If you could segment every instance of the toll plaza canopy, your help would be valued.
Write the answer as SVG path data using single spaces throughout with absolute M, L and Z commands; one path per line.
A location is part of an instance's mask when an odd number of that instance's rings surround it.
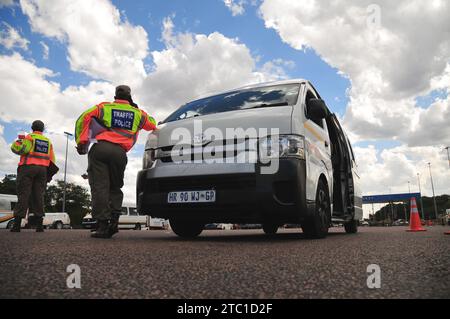
M 415 197 L 417 202 L 421 197 L 421 193 L 407 193 L 403 194 L 397 194 L 381 195 L 377 195 L 363 196 L 363 204 L 370 204 L 396 202 L 408 201 L 413 197 Z

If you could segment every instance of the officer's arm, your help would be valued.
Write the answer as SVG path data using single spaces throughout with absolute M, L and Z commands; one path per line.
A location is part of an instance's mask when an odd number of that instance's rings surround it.
M 27 138 L 21 140 L 17 140 L 11 144 L 11 151 L 16 154 L 19 155 L 24 155 L 28 154 L 31 150 L 33 145 L 33 141 L 31 137 L 29 136 L 25 137 Z
M 88 143 L 89 135 L 89 129 L 91 121 L 93 117 L 98 117 L 99 115 L 99 106 L 96 105 L 86 111 L 78 118 L 76 122 L 75 133 L 75 138 L 77 145 L 81 145 L 86 144 Z
M 142 116 L 146 117 L 145 118 L 145 121 L 143 126 L 142 129 L 149 131 L 156 130 L 157 128 L 155 119 L 147 114 L 146 112 L 142 111 Z

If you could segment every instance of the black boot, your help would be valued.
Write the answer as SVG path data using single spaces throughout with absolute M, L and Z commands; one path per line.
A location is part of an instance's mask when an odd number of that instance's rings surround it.
M 44 232 L 43 223 L 43 218 L 41 217 L 37 219 L 36 230 L 36 232 Z
M 98 227 L 96 231 L 91 233 L 91 237 L 94 238 L 105 238 L 103 239 L 111 238 L 111 235 L 109 229 L 109 224 L 108 220 L 98 220 L 97 223 L 98 223 Z
M 110 223 L 109 226 L 109 232 L 111 237 L 115 234 L 119 232 L 118 225 L 119 227 L 119 222 L 120 214 L 112 214 L 112 218 Z
M 17 216 L 14 220 L 13 226 L 10 231 L 13 232 L 20 232 L 21 230 L 21 226 L 22 218 L 17 218 Z

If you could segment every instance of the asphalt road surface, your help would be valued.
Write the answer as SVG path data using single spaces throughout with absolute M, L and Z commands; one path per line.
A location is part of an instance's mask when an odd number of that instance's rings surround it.
M 450 228 L 436 226 L 423 233 L 406 233 L 404 227 L 380 228 L 361 228 L 357 235 L 345 235 L 343 228 L 334 228 L 329 236 L 322 240 L 306 240 L 300 230 L 292 229 L 284 230 L 274 237 L 266 237 L 261 230 L 217 231 L 205 231 L 198 240 L 181 240 L 169 231 L 122 231 L 111 240 L 91 239 L 87 230 L 51 230 L 41 234 L 27 229 L 18 234 L 0 230 L 0 298 L 450 298 L 450 236 L 442 234 Z M 379 265 L 381 273 L 381 289 L 371 289 L 367 288 L 367 267 L 371 264 Z M 67 267 L 73 263 L 80 267 L 80 289 L 67 287 Z

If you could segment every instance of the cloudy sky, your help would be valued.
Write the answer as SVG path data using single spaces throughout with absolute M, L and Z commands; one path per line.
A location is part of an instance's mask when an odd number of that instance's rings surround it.
M 427 163 L 431 161 L 436 194 L 450 193 L 450 171 L 444 147 L 450 144 L 450 2 L 445 0 L 356 1 L 346 0 L 325 1 L 317 0 L 174 0 L 170 1 L 50 0 L 0 0 L 0 147 L 5 150 L 0 159 L 0 173 L 15 173 L 17 158 L 6 149 L 20 131 L 28 131 L 31 122 L 38 118 L 46 121 L 49 137 L 54 141 L 59 167 L 64 168 L 65 131 L 72 132 L 75 119 L 85 109 L 99 102 L 111 100 L 115 85 L 127 83 L 132 86 L 135 101 L 158 120 L 162 120 L 182 103 L 206 93 L 253 83 L 289 78 L 306 78 L 315 85 L 331 109 L 339 116 L 354 145 L 362 179 L 364 194 L 407 192 L 409 180 L 413 191 L 418 191 L 417 173 L 421 174 L 423 193 L 430 196 L 431 186 Z M 127 201 L 134 201 L 135 176 L 141 165 L 142 144 L 146 134 L 142 134 L 139 144 L 129 155 L 125 190 Z M 68 180 L 88 186 L 79 176 L 86 170 L 87 160 L 75 154 L 74 141 L 69 142 Z

